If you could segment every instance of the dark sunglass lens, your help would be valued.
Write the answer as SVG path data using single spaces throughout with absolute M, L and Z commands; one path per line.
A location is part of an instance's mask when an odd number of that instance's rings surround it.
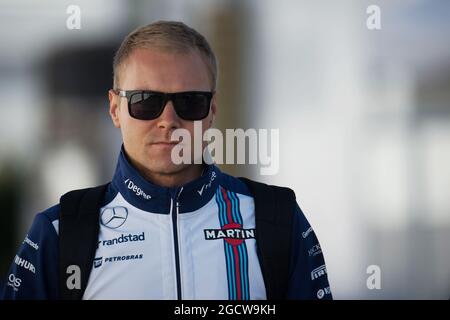
M 208 115 L 209 111 L 209 107 L 210 99 L 207 94 L 197 93 L 185 93 L 177 95 L 175 102 L 175 108 L 177 113 L 180 118 L 187 120 L 200 120 L 204 118 Z
M 130 98 L 130 115 L 136 119 L 145 120 L 149 120 L 156 119 L 160 114 L 162 110 L 163 98 L 162 94 L 152 93 L 146 93 L 134 93 Z

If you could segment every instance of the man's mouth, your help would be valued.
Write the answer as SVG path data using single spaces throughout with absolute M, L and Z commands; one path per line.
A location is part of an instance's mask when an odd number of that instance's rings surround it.
M 174 141 L 157 141 L 159 142 L 154 142 L 150 144 L 150 146 L 162 149 L 171 149 L 179 143 L 180 142 Z
M 160 142 L 156 142 L 150 143 L 153 145 L 176 145 L 180 142 L 176 141 L 158 141 Z

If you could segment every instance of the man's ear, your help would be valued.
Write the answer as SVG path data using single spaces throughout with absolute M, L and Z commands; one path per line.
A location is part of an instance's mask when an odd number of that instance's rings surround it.
M 110 107 L 109 108 L 109 112 L 113 123 L 116 128 L 120 128 L 120 119 L 119 115 L 120 107 L 120 97 L 116 94 L 114 92 L 111 88 L 108 92 L 109 102 Z

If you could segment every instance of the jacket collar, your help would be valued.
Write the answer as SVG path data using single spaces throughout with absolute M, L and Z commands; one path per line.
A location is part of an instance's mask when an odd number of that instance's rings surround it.
M 171 188 L 159 186 L 145 179 L 129 161 L 122 146 L 112 184 L 113 188 L 120 192 L 126 201 L 138 208 L 145 211 L 156 213 L 169 214 L 172 200 L 174 201 L 173 206 L 175 206 L 175 202 L 178 201 L 180 213 L 195 211 L 209 202 L 214 195 L 219 184 L 218 181 L 222 173 L 215 165 L 205 165 L 205 169 L 202 176 L 190 182 L 183 186 Z

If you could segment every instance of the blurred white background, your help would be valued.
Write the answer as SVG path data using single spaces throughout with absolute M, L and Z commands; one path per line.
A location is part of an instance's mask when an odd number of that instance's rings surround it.
M 112 55 L 125 35 L 138 26 L 157 20 L 180 20 L 195 28 L 209 39 L 219 59 L 219 128 L 280 128 L 280 170 L 276 176 L 260 176 L 256 166 L 222 166 L 227 172 L 294 188 L 300 205 L 319 237 L 326 259 L 331 287 L 336 299 L 450 299 L 450 293 L 450 100 L 450 2 L 442 0 L 365 1 L 359 0 L 331 1 L 275 1 L 263 0 L 241 1 L 186 0 L 132 1 L 64 1 L 0 0 L 0 197 L 1 221 L 0 271 L 3 276 L 35 214 L 58 202 L 60 195 L 72 189 L 103 183 L 111 178 L 121 143 L 120 136 L 109 121 L 107 91 L 112 84 Z M 381 30 L 369 30 L 366 26 L 368 5 L 378 5 L 381 11 Z M 81 30 L 71 30 L 66 27 L 69 5 L 78 5 L 81 15 Z M 381 268 L 381 289 L 369 290 L 366 284 L 370 264 Z

